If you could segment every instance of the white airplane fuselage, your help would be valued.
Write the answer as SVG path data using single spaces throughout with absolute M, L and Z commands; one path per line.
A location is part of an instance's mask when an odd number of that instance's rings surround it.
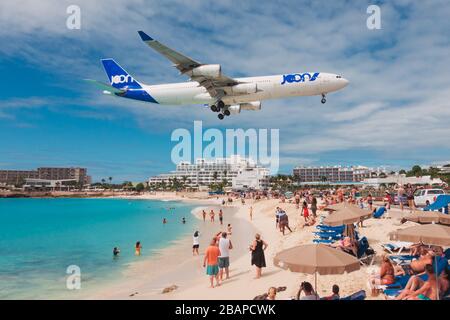
M 255 77 L 235 78 L 239 82 L 249 84 L 256 84 L 257 89 L 256 93 L 228 94 L 220 98 L 225 104 L 229 105 L 281 98 L 299 96 L 311 96 L 320 95 L 339 90 L 343 88 L 348 84 L 347 80 L 335 74 L 325 73 L 319 73 L 315 79 L 311 81 L 311 76 L 315 73 L 306 73 L 310 76 L 301 78 L 305 73 L 300 73 L 296 74 L 291 74 L 291 78 L 287 78 L 286 75 L 279 75 Z M 187 82 L 155 85 L 149 85 L 141 84 L 143 89 L 154 99 L 156 103 L 170 105 L 193 104 L 214 104 L 217 100 L 212 97 L 204 87 L 200 86 L 198 82 L 192 81 Z M 141 100 L 137 97 L 128 96 L 129 98 Z M 128 97 L 125 93 L 122 97 Z M 300 75 L 296 79 L 295 75 Z

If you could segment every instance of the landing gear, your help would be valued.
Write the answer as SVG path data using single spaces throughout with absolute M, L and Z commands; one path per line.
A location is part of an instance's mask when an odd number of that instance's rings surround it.
M 323 104 L 327 103 L 326 102 L 325 94 L 322 94 L 322 96 L 321 103 Z
M 218 117 L 221 121 L 222 120 L 224 119 L 224 114 L 220 113 L 219 112 Z
M 221 100 L 220 99 L 217 103 L 217 105 L 219 109 L 220 110 L 224 108 L 225 106 L 224 102 Z
M 211 105 L 210 107 L 211 111 L 216 112 L 220 111 L 219 110 L 217 106 L 215 105 Z
M 225 112 L 223 112 L 225 116 L 230 116 L 231 112 L 227 109 L 225 110 L 223 111 Z

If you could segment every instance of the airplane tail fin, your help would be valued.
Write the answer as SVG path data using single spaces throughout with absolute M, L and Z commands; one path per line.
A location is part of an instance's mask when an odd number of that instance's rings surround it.
M 111 86 L 117 89 L 138 89 L 142 88 L 141 84 L 137 81 L 127 72 L 119 65 L 112 59 L 102 59 L 101 61 L 109 79 Z

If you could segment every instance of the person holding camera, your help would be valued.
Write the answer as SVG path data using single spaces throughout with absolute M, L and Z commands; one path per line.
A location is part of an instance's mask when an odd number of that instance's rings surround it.
M 302 282 L 300 286 L 300 288 L 297 294 L 297 300 L 320 300 L 319 296 L 317 294 L 314 290 L 310 282 Z M 305 295 L 301 296 L 301 294 L 303 291 Z

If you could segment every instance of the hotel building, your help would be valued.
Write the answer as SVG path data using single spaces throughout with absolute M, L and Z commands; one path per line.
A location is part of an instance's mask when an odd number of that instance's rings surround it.
M 384 171 L 381 169 L 373 169 L 361 166 L 344 167 L 342 166 L 322 166 L 312 167 L 300 166 L 293 169 L 294 178 L 298 183 L 319 182 L 329 182 L 333 183 L 338 182 L 360 182 L 367 178 L 370 178 L 372 172 L 377 172 L 377 174 Z
M 195 163 L 185 162 L 181 162 L 176 166 L 176 170 L 166 174 L 160 174 L 149 179 L 149 185 L 155 186 L 155 185 L 163 183 L 169 186 L 175 178 L 185 186 L 192 188 L 198 188 L 210 186 L 211 184 L 220 183 L 226 180 L 228 185 L 258 189 L 262 189 L 268 186 L 268 177 L 269 173 L 268 169 L 259 166 L 250 159 L 243 158 L 239 156 L 232 156 L 228 158 L 217 158 L 213 160 L 208 160 L 200 158 L 196 159 Z

